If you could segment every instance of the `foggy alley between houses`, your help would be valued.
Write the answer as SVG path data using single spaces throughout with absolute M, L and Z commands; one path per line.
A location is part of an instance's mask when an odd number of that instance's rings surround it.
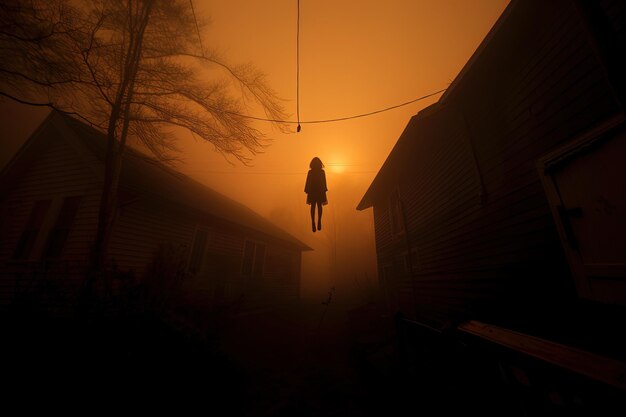
M 626 2 L 618 0 L 400 0 L 392 2 L 345 0 L 115 0 L 7 0 L 0 2 L 0 366 L 4 413 L 91 414 L 99 412 L 201 414 L 238 417 L 429 416 L 626 416 L 626 101 Z

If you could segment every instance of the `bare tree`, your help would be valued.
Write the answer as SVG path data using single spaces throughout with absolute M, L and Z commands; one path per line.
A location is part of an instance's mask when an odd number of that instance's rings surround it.
M 201 27 L 188 0 L 97 0 L 84 5 L 74 5 L 65 0 L 8 0 L 0 4 L 0 94 L 28 104 L 48 106 L 79 117 L 107 135 L 104 183 L 100 203 L 99 220 L 90 263 L 92 272 L 101 272 L 106 258 L 108 235 L 115 210 L 121 163 L 129 138 L 134 138 L 160 159 L 167 159 L 176 149 L 170 130 L 179 127 L 214 145 L 215 149 L 246 163 L 264 144 L 264 135 L 251 124 L 251 120 L 243 115 L 251 103 L 261 108 L 269 119 L 284 119 L 284 113 L 275 94 L 267 84 L 263 74 L 250 65 L 230 66 L 209 50 L 203 48 L 199 35 Z
M 0 3 L 0 68 L 0 94 L 22 103 L 39 106 L 45 106 L 60 109 L 67 107 L 64 102 L 72 99 L 68 95 L 67 85 L 81 83 L 79 68 L 74 63 L 73 44 L 71 34 L 80 28 L 73 9 L 59 0 L 52 0 L 47 3 L 34 1 L 8 0 Z M 55 94 L 62 91 L 65 92 L 63 99 Z

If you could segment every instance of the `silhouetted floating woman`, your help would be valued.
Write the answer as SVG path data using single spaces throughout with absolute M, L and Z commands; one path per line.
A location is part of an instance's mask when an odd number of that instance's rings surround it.
M 317 205 L 318 211 L 317 231 L 321 229 L 322 206 L 328 204 L 326 193 L 327 191 L 327 186 L 325 172 L 323 169 L 324 166 L 322 162 L 318 157 L 314 157 L 310 163 L 310 169 L 308 172 L 304 191 L 307 195 L 307 204 L 311 205 L 310 214 L 311 214 L 312 230 L 314 232 L 316 231 L 315 218 L 315 208 Z

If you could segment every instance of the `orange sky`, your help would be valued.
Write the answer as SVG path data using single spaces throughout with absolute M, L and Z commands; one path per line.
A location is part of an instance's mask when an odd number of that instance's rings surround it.
M 301 119 L 306 120 L 332 118 L 367 112 L 406 101 L 446 87 L 455 77 L 508 3 L 502 0 L 404 1 L 301 0 Z M 259 127 L 274 139 L 271 148 L 255 159 L 253 168 L 232 167 L 205 147 L 197 148 L 196 158 L 190 159 L 190 170 L 203 176 L 211 171 L 230 172 L 272 172 L 305 174 L 310 159 L 317 155 L 327 164 L 346 164 L 345 172 L 356 171 L 363 182 L 369 183 L 389 152 L 411 116 L 427 105 L 435 101 L 436 97 L 389 113 L 356 120 L 320 125 L 304 125 L 301 133 L 283 134 L 275 131 L 267 124 L 259 123 Z M 257 0 L 203 1 L 195 0 L 199 15 L 211 15 L 212 23 L 202 35 L 205 44 L 218 48 L 234 63 L 251 62 L 268 74 L 270 83 L 280 96 L 285 99 L 285 108 L 295 119 L 296 53 L 296 0 L 261 1 Z M 278 200 L 286 198 L 280 187 L 268 187 L 261 202 L 247 193 L 242 193 L 242 199 L 265 212 Z M 243 174 L 250 191 L 266 186 L 268 179 L 290 182 L 286 177 L 281 180 L 277 176 Z M 215 186 L 219 188 L 219 174 L 215 174 Z M 223 191 L 232 192 L 228 186 Z
M 257 125 L 273 141 L 265 152 L 254 159 L 252 167 L 230 164 L 209 145 L 195 143 L 187 133 L 180 138 L 185 162 L 179 169 L 270 218 L 316 249 L 318 253 L 306 255 L 303 266 L 304 290 L 325 291 L 337 278 L 327 274 L 333 259 L 344 266 L 342 275 L 362 277 L 367 273 L 371 281 L 375 272 L 372 216 L 371 211 L 357 213 L 354 209 L 412 115 L 439 97 L 371 117 L 336 123 L 303 126 L 302 133 L 283 134 L 264 122 Z M 443 0 L 431 1 L 407 0 L 301 0 L 301 33 L 300 112 L 302 120 L 334 118 L 368 112 L 410 100 L 446 87 L 456 76 L 506 6 L 509 0 Z M 268 82 L 284 100 L 285 110 L 295 118 L 296 106 L 296 0 L 193 0 L 197 15 L 210 17 L 211 23 L 202 34 L 204 44 L 222 52 L 232 64 L 250 62 L 268 74 Z M 325 231 L 313 235 L 310 231 L 308 214 L 303 187 L 309 160 L 318 155 L 327 166 L 329 204 L 325 209 Z M 4 164 L 19 142 L 7 139 L 16 136 L 23 138 L 33 126 L 14 123 L 16 107 L 4 102 L 0 119 L 2 139 L 0 164 Z M 362 259 L 346 263 L 348 254 L 358 253 Z

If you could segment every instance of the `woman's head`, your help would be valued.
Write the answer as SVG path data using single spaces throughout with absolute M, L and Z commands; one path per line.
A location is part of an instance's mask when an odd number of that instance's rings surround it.
M 324 166 L 322 162 L 318 157 L 314 157 L 311 161 L 310 164 L 310 168 L 313 169 L 322 169 Z

